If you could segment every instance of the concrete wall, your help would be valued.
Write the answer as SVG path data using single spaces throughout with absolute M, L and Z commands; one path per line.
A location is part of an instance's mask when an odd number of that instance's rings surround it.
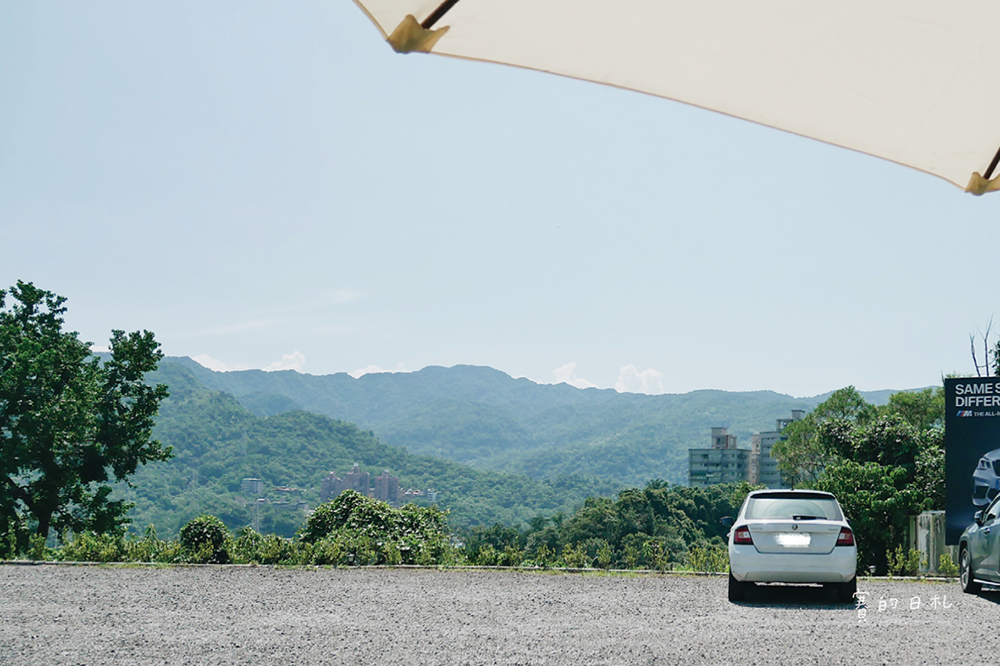
M 941 555 L 946 553 L 950 555 L 953 562 L 957 565 L 958 561 L 958 545 L 949 546 L 945 544 L 945 511 L 929 511 L 910 517 L 909 536 L 909 549 L 916 549 L 922 553 L 922 561 L 919 570 L 921 574 L 938 574 Z

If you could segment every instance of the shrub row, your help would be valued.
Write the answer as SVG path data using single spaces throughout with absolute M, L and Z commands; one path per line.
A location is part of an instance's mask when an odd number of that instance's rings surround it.
M 263 535 L 247 526 L 234 537 L 219 518 L 207 514 L 194 518 L 181 528 L 178 540 L 160 540 L 152 527 L 139 538 L 116 534 L 77 533 L 57 549 L 33 548 L 27 555 L 35 559 L 53 559 L 66 561 L 115 562 L 324 565 L 343 566 L 413 564 L 454 564 L 461 560 L 461 553 L 452 546 L 444 512 L 435 507 L 404 506 L 398 509 L 350 490 L 317 508 L 293 540 L 271 534 Z

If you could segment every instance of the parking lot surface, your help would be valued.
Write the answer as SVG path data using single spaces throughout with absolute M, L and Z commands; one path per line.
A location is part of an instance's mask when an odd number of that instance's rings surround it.
M 728 603 L 725 576 L 559 574 L 482 570 L 360 569 L 277 569 L 266 567 L 117 568 L 46 565 L 0 565 L 0 664 L 12 666 L 35 664 L 600 664 L 896 664 L 993 663 L 1000 645 L 995 628 L 1000 592 L 963 596 L 957 584 L 871 580 L 858 583 L 864 604 L 836 604 L 827 590 L 807 587 L 759 587 L 745 603 Z

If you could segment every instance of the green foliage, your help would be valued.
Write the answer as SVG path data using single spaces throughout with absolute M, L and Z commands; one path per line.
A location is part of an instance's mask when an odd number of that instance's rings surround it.
M 466 557 L 471 564 L 481 566 L 495 566 L 497 563 L 497 552 L 495 548 L 492 544 L 486 543 L 471 553 L 467 553 Z
M 925 498 L 922 510 L 945 510 L 945 467 L 944 428 L 940 426 L 935 426 L 921 433 L 920 449 L 916 457 L 914 479 L 912 486 L 917 494 Z
M 521 566 L 524 560 L 524 554 L 520 549 L 513 545 L 509 545 L 505 547 L 503 552 L 498 555 L 498 563 L 500 566 L 511 567 L 516 567 Z
M 535 551 L 533 561 L 535 565 L 546 568 L 552 566 L 555 560 L 555 551 L 547 545 L 543 543 Z
M 20 553 L 26 552 L 28 548 L 30 533 L 24 517 L 13 515 L 0 516 L 0 559 L 16 559 Z
M 492 527 L 474 526 L 464 533 L 464 555 L 472 563 L 483 565 L 492 565 L 500 563 L 501 559 L 518 560 L 519 565 L 523 558 L 522 549 L 527 542 L 526 534 L 514 527 L 496 523 Z M 519 553 L 515 557 L 512 553 Z
M 598 548 L 596 558 L 598 566 L 603 569 L 609 569 L 614 559 L 614 552 L 611 546 L 607 542 L 603 542 Z
M 920 551 L 915 549 L 905 552 L 903 546 L 899 545 L 892 553 L 887 553 L 888 569 L 888 573 L 892 576 L 916 576 L 919 572 L 919 568 L 922 561 Z
M 29 559 L 37 561 L 50 559 L 48 550 L 46 547 L 46 538 L 39 534 L 31 534 L 29 538 L 29 548 L 28 553 Z
M 89 531 L 75 534 L 59 548 L 56 554 L 57 559 L 65 561 L 114 562 L 174 563 L 187 561 L 183 547 L 176 541 L 165 541 L 158 539 L 154 528 L 150 527 L 141 537 L 125 536 L 119 533 L 97 533 Z
M 300 532 L 301 540 L 325 551 L 330 564 L 420 564 L 445 561 L 451 554 L 450 536 L 446 521 L 446 514 L 436 507 L 420 507 L 410 504 L 394 510 L 389 504 L 362 495 L 354 490 L 346 490 L 333 500 L 322 505 L 316 509 Z
M 838 455 L 845 455 L 838 447 L 852 440 L 845 434 L 856 427 L 864 428 L 878 415 L 878 409 L 867 402 L 852 385 L 834 392 L 803 419 L 789 424 L 783 431 L 783 438 L 772 447 L 772 454 L 779 462 L 779 468 L 787 481 L 796 486 L 801 483 L 812 483 L 820 477 L 825 467 L 833 462 Z
M 617 500 L 592 496 L 574 515 L 550 519 L 537 515 L 524 530 L 498 524 L 488 527 L 474 527 L 463 532 L 464 554 L 471 564 L 493 565 L 516 560 L 512 555 L 523 554 L 523 562 L 536 566 L 552 566 L 648 569 L 667 570 L 689 562 L 689 547 L 696 547 L 707 553 L 724 552 L 723 538 L 728 530 L 720 524 L 721 517 L 735 515 L 752 486 L 748 484 L 720 485 L 702 489 L 674 486 L 655 479 L 644 488 L 634 488 L 621 491 Z
M 854 532 L 858 550 L 858 571 L 863 571 L 874 564 L 878 573 L 885 574 L 889 566 L 887 554 L 902 544 L 906 537 L 909 516 L 919 513 L 924 504 L 924 498 L 909 484 L 910 474 L 903 467 L 887 467 L 871 462 L 862 464 L 852 461 L 844 461 L 828 468 L 824 476 L 810 487 L 833 493 L 838 499 Z
M 162 356 L 151 332 L 112 332 L 110 355 L 104 363 L 90 353 L 90 344 L 80 340 L 75 332 L 63 332 L 64 298 L 19 280 L 16 286 L 0 293 L 0 504 L 4 541 L 12 529 L 19 548 L 23 547 L 22 526 L 26 525 L 44 542 L 52 528 L 61 533 L 72 531 L 114 532 L 123 529 L 130 503 L 112 497 L 112 483 L 128 481 L 141 464 L 168 459 L 171 452 L 150 437 L 159 404 L 168 395 L 164 385 L 150 386 L 143 381 L 144 374 L 154 369 Z M 39 550 L 33 543 L 27 545 L 33 556 Z
M 585 568 L 589 566 L 589 562 L 585 551 L 580 544 L 564 544 L 561 557 L 563 566 L 570 568 Z
M 242 530 L 233 544 L 231 550 L 231 557 L 233 562 L 239 564 L 298 564 L 303 558 L 301 552 L 303 548 L 297 548 L 294 541 L 272 534 L 263 535 L 248 527 Z M 317 549 L 313 548 L 309 551 L 311 556 L 316 555 Z M 317 564 L 326 564 L 329 562 L 321 561 Z
M 725 546 L 717 545 L 700 547 L 696 546 L 688 549 L 687 560 L 687 564 L 693 571 L 700 572 L 723 572 L 728 571 L 729 559 L 728 550 Z
M 920 433 L 900 416 L 895 413 L 876 417 L 863 424 L 837 419 L 828 420 L 818 427 L 818 438 L 828 453 L 842 459 L 863 462 L 875 462 L 884 466 L 901 466 L 913 471 L 920 446 Z
M 925 431 L 939 427 L 943 427 L 945 406 L 944 391 L 943 387 L 925 389 L 921 391 L 904 391 L 893 394 L 889 399 L 885 412 L 898 415 L 918 431 Z
M 781 460 L 781 468 L 800 481 L 796 487 L 809 487 L 833 492 L 838 498 L 855 532 L 858 545 L 860 571 L 874 564 L 879 573 L 910 568 L 908 554 L 900 561 L 891 554 L 902 547 L 909 516 L 924 510 L 944 509 L 944 503 L 943 388 L 893 394 L 884 407 L 868 405 L 852 387 L 836 392 L 803 420 L 787 426 L 788 439 L 775 445 L 772 453 Z
M 938 569 L 939 573 L 947 577 L 955 577 L 958 573 L 958 567 L 952 559 L 949 553 L 945 553 L 940 556 Z
M 74 535 L 72 540 L 64 545 L 60 550 L 60 559 L 65 561 L 92 562 L 127 562 L 125 545 L 123 536 L 119 534 L 99 534 L 89 531 Z
M 180 543 L 191 555 L 193 561 L 200 563 L 211 563 L 224 564 L 230 561 L 227 545 L 231 538 L 228 530 L 223 522 L 215 516 L 209 515 L 202 515 L 186 523 L 180 532 Z

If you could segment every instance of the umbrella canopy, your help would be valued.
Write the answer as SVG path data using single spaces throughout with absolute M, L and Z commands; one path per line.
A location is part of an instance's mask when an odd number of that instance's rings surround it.
M 512 65 L 630 89 L 691 104 L 890 160 L 941 177 L 977 195 L 1000 188 L 1000 177 L 992 180 L 1000 155 L 1000 3 L 990 0 L 844 0 L 810 3 L 802 0 L 715 0 L 708 2 L 657 0 L 355 0 L 398 52 L 424 52 Z

